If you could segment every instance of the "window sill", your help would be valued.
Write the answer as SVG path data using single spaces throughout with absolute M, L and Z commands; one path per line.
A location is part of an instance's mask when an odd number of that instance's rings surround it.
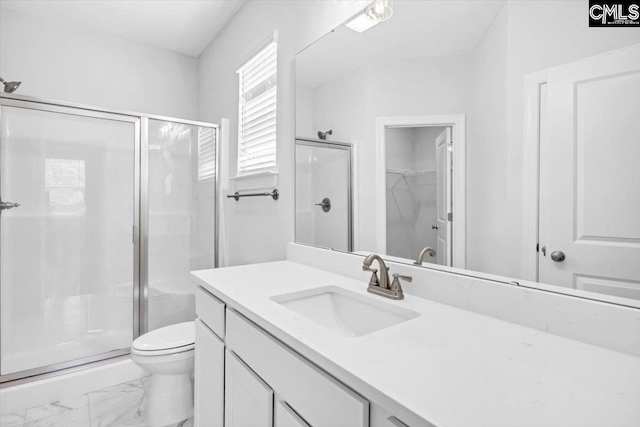
M 229 178 L 233 191 L 262 190 L 271 190 L 277 187 L 278 179 L 278 171 L 262 171 L 260 172 L 239 175 Z

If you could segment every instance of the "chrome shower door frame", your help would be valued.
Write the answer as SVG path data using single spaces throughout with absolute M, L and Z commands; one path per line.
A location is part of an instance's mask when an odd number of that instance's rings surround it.
M 353 236 L 353 168 L 353 148 L 352 144 L 343 142 L 308 138 L 296 137 L 294 151 L 294 199 L 296 195 L 297 187 L 296 177 L 297 175 L 297 163 L 295 159 L 296 154 L 295 149 L 298 145 L 341 150 L 347 151 L 349 157 L 348 170 L 349 181 L 347 190 L 348 196 L 348 204 L 347 209 L 348 213 L 348 252 L 352 252 L 354 247 Z M 294 223 L 294 242 L 309 246 L 314 246 L 306 243 L 298 243 L 295 234 L 296 227 Z M 294 200 L 294 219 L 297 223 L 296 210 L 296 204 Z
M 57 105 L 28 100 L 16 99 L 17 97 L 11 97 L 1 96 L 0 101 L 0 108 L 4 106 L 86 117 L 130 123 L 134 124 L 134 212 L 132 238 L 134 246 L 133 295 L 134 300 L 133 315 L 133 337 L 137 337 L 139 333 L 139 310 L 138 306 L 140 282 L 139 268 L 140 250 L 139 242 L 140 218 L 140 207 L 139 203 L 141 190 L 140 185 L 140 131 L 141 121 L 140 117 L 108 112 L 96 111 L 62 105 Z M 128 354 L 131 349 L 119 349 L 104 353 L 17 372 L 0 376 L 0 384 L 21 379 L 63 370 Z
M 211 128 L 215 129 L 215 141 L 216 153 L 214 193 L 215 207 L 214 213 L 215 253 L 215 267 L 218 267 L 219 212 L 220 126 L 216 124 L 170 117 L 111 109 L 76 103 L 66 102 L 28 96 L 0 93 L 0 107 L 8 106 L 110 120 L 129 122 L 134 124 L 135 131 L 134 142 L 134 229 L 132 230 L 134 250 L 133 313 L 133 340 L 148 331 L 148 289 L 149 249 L 148 244 L 149 236 L 148 223 L 149 207 L 149 196 L 148 121 L 151 119 Z M 126 348 L 13 373 L 0 376 L 0 389 L 25 382 L 61 374 L 106 363 L 110 359 L 116 360 L 130 354 L 130 348 Z

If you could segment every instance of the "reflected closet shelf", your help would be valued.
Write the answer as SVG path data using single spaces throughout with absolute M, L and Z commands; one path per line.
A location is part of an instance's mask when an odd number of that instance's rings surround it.
M 417 176 L 435 174 L 437 170 L 419 170 L 401 169 L 387 168 L 385 173 L 396 174 L 406 176 Z

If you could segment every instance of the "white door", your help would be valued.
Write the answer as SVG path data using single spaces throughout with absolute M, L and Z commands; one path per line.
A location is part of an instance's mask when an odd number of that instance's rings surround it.
M 224 400 L 224 360 L 225 348 L 223 343 L 200 319 L 196 319 L 195 324 L 196 341 L 195 356 L 195 412 L 194 417 L 195 425 L 199 427 L 223 426 Z
M 547 94 L 548 132 L 541 139 L 540 164 L 541 207 L 540 218 L 540 247 L 546 250 L 539 255 L 539 282 L 640 299 L 640 45 L 552 68 L 548 75 Z
M 226 350 L 225 385 L 225 427 L 273 427 L 273 391 L 265 382 L 231 351 Z
M 436 182 L 437 188 L 437 211 L 436 222 L 437 242 L 436 255 L 438 264 L 443 265 L 451 266 L 451 242 L 452 228 L 448 218 L 451 208 L 451 128 L 446 128 L 436 139 L 436 154 L 437 170 L 436 174 L 437 178 Z

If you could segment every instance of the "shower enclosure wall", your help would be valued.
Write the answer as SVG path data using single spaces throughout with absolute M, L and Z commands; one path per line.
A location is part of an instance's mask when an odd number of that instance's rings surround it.
M 127 354 L 133 339 L 147 331 L 171 324 L 191 320 L 195 317 L 194 288 L 189 278 L 189 271 L 216 266 L 216 202 L 218 125 L 42 100 L 28 97 L 2 94 L 0 98 L 0 304 L 0 379 L 2 383 L 83 365 Z
M 297 138 L 295 144 L 295 242 L 305 244 L 332 248 L 336 250 L 349 251 L 353 250 L 352 226 L 352 209 L 351 144 L 337 142 Z

